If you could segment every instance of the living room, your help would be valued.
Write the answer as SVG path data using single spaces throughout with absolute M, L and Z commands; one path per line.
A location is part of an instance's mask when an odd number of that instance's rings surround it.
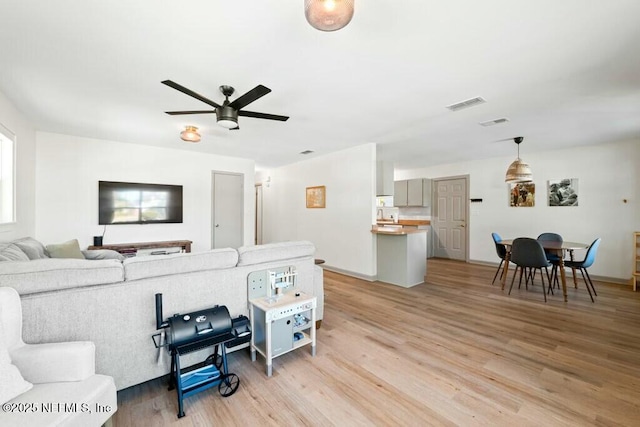
M 560 231 L 569 241 L 590 242 L 598 236 L 604 239 L 596 262 L 590 270 L 593 277 L 626 289 L 634 267 L 633 232 L 640 229 L 640 173 L 640 142 L 638 106 L 637 53 L 612 50 L 606 54 L 622 65 L 617 73 L 607 67 L 604 79 L 613 83 L 593 96 L 602 98 L 603 110 L 586 108 L 582 118 L 557 132 L 545 127 L 538 133 L 526 133 L 519 155 L 531 165 L 539 192 L 535 208 L 510 208 L 504 173 L 517 154 L 512 141 L 495 142 L 534 128 L 544 120 L 541 104 L 556 103 L 563 93 L 543 99 L 510 99 L 503 93 L 486 93 L 487 105 L 500 98 L 506 110 L 514 104 L 537 101 L 538 110 L 528 118 L 527 127 L 516 127 L 519 115 L 511 116 L 513 127 L 485 134 L 463 146 L 422 131 L 431 124 L 449 123 L 444 114 L 470 114 L 466 119 L 481 131 L 475 120 L 486 113 L 449 113 L 442 105 L 476 94 L 476 87 L 467 81 L 460 90 L 447 94 L 437 93 L 432 85 L 418 89 L 420 99 L 431 95 L 442 113 L 428 109 L 429 119 L 414 113 L 410 116 L 394 116 L 395 125 L 355 136 L 349 125 L 361 126 L 367 116 L 380 116 L 387 98 L 397 105 L 414 90 L 402 86 L 395 95 L 392 81 L 378 80 L 371 98 L 366 98 L 366 104 L 378 104 L 376 112 L 351 102 L 352 88 L 321 87 L 352 110 L 345 123 L 328 114 L 311 128 L 296 128 L 294 94 L 271 75 L 279 72 L 274 64 L 249 63 L 266 74 L 232 70 L 215 77 L 201 70 L 198 79 L 215 89 L 218 84 L 231 83 L 237 71 L 247 89 L 261 82 L 275 89 L 257 109 L 291 115 L 291 121 L 267 126 L 293 126 L 287 162 L 262 161 L 263 150 L 282 148 L 283 130 L 252 129 L 257 120 L 241 117 L 240 138 L 252 139 L 256 146 L 243 146 L 247 141 L 201 126 L 204 131 L 200 145 L 218 146 L 203 149 L 179 140 L 178 135 L 184 123 L 163 114 L 167 109 L 188 107 L 187 98 L 160 85 L 160 79 L 191 75 L 167 60 L 165 69 L 150 78 L 139 97 L 151 99 L 153 105 L 140 116 L 131 108 L 135 118 L 156 113 L 169 124 L 148 134 L 137 133 L 142 125 L 136 121 L 119 128 L 125 114 L 84 116 L 81 98 L 74 98 L 79 126 L 55 124 L 56 97 L 69 83 L 38 93 L 27 90 L 17 99 L 13 76 L 21 71 L 32 75 L 33 87 L 43 88 L 42 80 L 55 80 L 57 73 L 38 77 L 35 64 L 25 72 L 3 64 L 0 76 L 0 123 L 16 136 L 15 180 L 16 222 L 0 225 L 0 242 L 31 236 L 48 245 L 77 238 L 83 249 L 92 244 L 92 237 L 103 234 L 106 243 L 185 239 L 192 240 L 194 253 L 211 249 L 212 170 L 243 174 L 243 244 L 255 244 L 255 184 L 262 185 L 263 235 L 264 243 L 307 240 L 316 245 L 315 257 L 325 260 L 325 269 L 362 280 L 357 284 L 376 286 L 376 242 L 370 230 L 376 219 L 376 162 L 381 159 L 396 163 L 395 179 L 469 177 L 469 199 L 482 199 L 469 207 L 467 263 L 491 266 L 488 281 L 498 261 L 490 235 L 495 230 L 505 237 L 534 236 L 545 231 Z M 100 227 L 97 219 L 98 180 L 181 184 L 184 188 L 184 223 Z M 580 205 L 561 209 L 546 204 L 547 181 L 560 178 L 579 179 Z M 597 141 L 576 142 L 571 132 L 580 125 L 587 127 L 601 115 L 621 117 L 618 129 Z M 326 209 L 308 209 L 305 205 L 305 188 L 319 185 L 326 186 Z M 568 109 L 590 94 L 587 84 L 575 89 L 571 74 L 561 76 L 572 99 Z M 367 15 L 368 6 L 358 2 L 355 20 L 342 31 L 357 29 L 358 8 L 362 7 L 361 31 L 381 19 L 383 14 Z M 407 160 L 398 158 L 403 147 L 402 137 L 424 139 L 425 151 L 410 151 Z M 626 6 L 631 16 L 638 6 L 622 1 L 607 15 L 606 27 L 612 28 Z M 595 86 L 602 68 L 584 68 L 583 80 Z M 302 3 L 282 17 L 291 21 L 301 18 L 300 28 L 305 24 Z M 214 63 L 216 69 L 247 59 L 236 55 Z M 226 26 L 244 26 L 233 5 Z M 349 61 L 378 66 L 372 49 L 367 57 Z M 415 70 L 401 70 L 410 76 L 430 68 L 427 60 Z M 272 45 L 289 37 L 283 29 L 273 35 Z M 406 128 L 387 141 L 382 135 L 406 124 Z M 323 35 L 338 36 L 340 32 L 314 35 L 308 43 L 318 45 Z M 394 62 L 395 54 L 382 40 L 388 58 L 378 62 Z M 309 121 L 318 110 L 305 109 L 301 121 Z M 328 323 L 318 334 L 329 334 L 336 323 Z M 514 59 L 515 55 L 494 63 L 495 69 Z M 317 152 L 307 157 L 297 154 L 308 147 Z M 613 110 L 607 98 L 619 98 L 618 108 Z M 328 44 L 336 50 L 341 40 L 334 36 Z M 332 290 L 334 304 L 341 294 L 336 284 Z M 137 83 L 144 72 L 131 67 Z M 315 132 L 328 143 L 304 136 Z M 599 11 L 589 8 L 588 24 Z M 293 46 L 303 59 L 307 55 L 300 46 Z M 335 129 L 350 129 L 334 139 Z M 122 109 L 128 113 L 128 99 L 122 99 Z M 344 309 L 341 302 L 334 306 L 334 314 Z M 12 37 L 4 37 L 3 52 Z M 424 100 L 411 105 L 418 111 Z M 275 58 L 295 55 L 279 52 Z M 580 47 L 577 57 L 590 49 Z M 625 45 L 638 41 L 629 36 Z M 124 43 L 122 34 L 113 42 Z M 107 132 L 112 122 L 117 131 Z M 251 43 L 245 40 L 242 46 L 248 49 Z M 463 41 L 453 43 L 462 50 Z M 496 79 L 508 71 L 497 71 Z M 622 34 L 637 35 L 634 29 Z M 559 59 L 551 53 L 548 61 Z

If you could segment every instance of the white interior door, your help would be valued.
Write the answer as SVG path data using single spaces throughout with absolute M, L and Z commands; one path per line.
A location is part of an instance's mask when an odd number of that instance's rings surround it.
M 212 248 L 223 248 L 228 247 L 237 248 L 243 245 L 243 198 L 244 176 L 240 174 L 236 174 L 217 172 L 213 172 L 212 185 L 213 191 L 212 198 L 213 202 L 212 229 Z
M 467 199 L 466 178 L 436 180 L 436 193 L 435 197 L 436 203 L 435 221 L 432 221 L 434 236 L 434 243 L 435 247 L 434 254 L 437 257 L 459 260 L 466 260 L 467 244 L 467 208 L 466 201 Z

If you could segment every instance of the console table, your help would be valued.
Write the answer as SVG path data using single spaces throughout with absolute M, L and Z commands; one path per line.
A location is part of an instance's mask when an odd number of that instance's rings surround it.
M 89 246 L 87 250 L 108 249 L 116 251 L 124 255 L 128 255 L 132 256 L 136 254 L 139 249 L 160 249 L 174 247 L 181 247 L 183 252 L 191 252 L 191 247 L 192 241 L 188 240 L 176 240 L 172 241 L 143 242 L 135 243 L 109 244 L 98 246 Z

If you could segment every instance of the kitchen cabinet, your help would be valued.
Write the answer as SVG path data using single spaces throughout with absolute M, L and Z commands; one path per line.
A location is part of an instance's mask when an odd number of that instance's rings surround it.
M 394 183 L 394 206 L 398 207 L 415 206 L 427 207 L 430 206 L 431 200 L 431 179 L 418 178 L 420 179 L 415 179 L 396 181 Z
M 392 162 L 377 161 L 376 164 L 376 196 L 394 196 L 394 167 Z

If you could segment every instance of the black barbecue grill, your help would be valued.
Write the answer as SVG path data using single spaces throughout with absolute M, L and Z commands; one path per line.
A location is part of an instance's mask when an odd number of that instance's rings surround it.
M 232 320 L 226 306 L 217 306 L 207 309 L 184 314 L 176 314 L 162 322 L 162 294 L 156 294 L 156 326 L 158 330 L 165 329 L 166 342 L 164 344 L 155 340 L 162 334 L 157 334 L 152 337 L 156 348 L 167 347 L 171 355 L 171 370 L 169 382 L 169 389 L 177 388 L 178 406 L 178 418 L 184 417 L 183 399 L 203 390 L 218 386 L 220 394 L 224 397 L 232 395 L 239 386 L 239 379 L 237 375 L 228 372 L 227 366 L 226 349 L 229 344 L 247 340 L 247 333 L 240 337 L 236 331 L 245 329 L 239 328 L 234 328 L 234 324 L 245 323 L 245 316 Z M 206 348 L 214 345 L 214 352 L 200 366 L 182 371 L 180 363 L 180 356 Z

